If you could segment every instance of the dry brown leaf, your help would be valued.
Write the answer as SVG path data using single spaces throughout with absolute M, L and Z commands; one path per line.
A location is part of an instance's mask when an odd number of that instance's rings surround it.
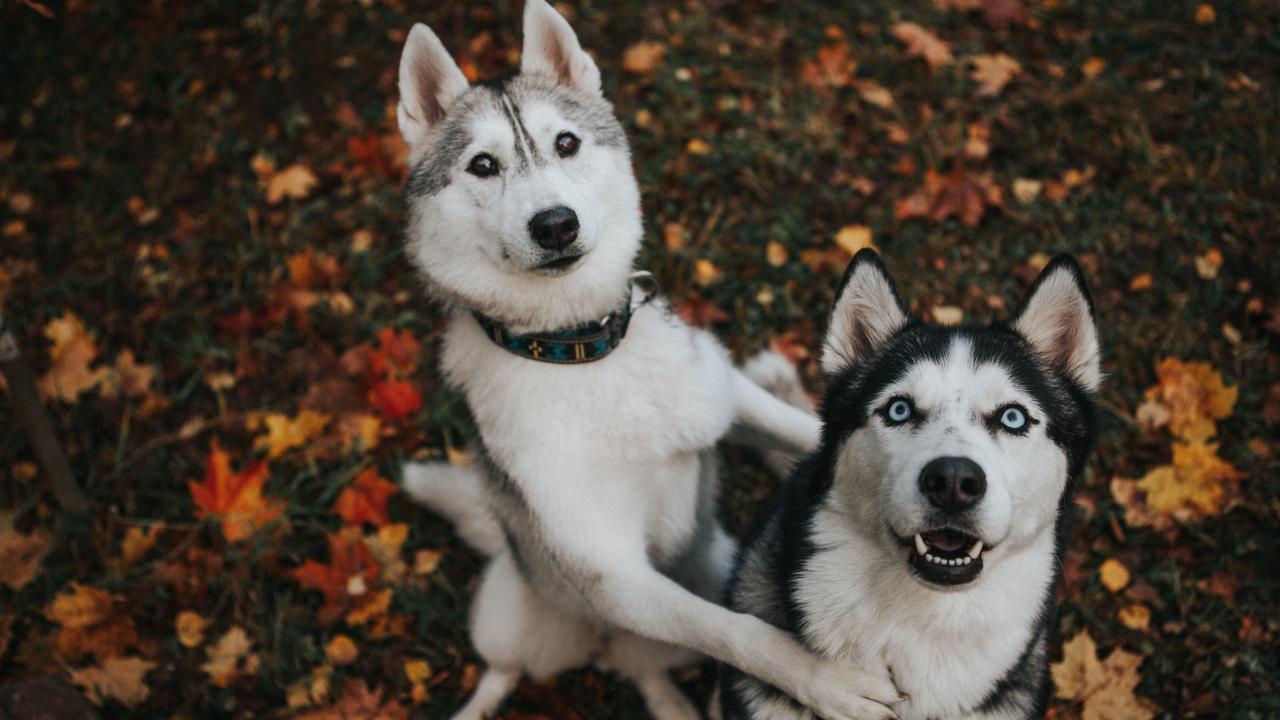
M 178 640 L 183 647 L 190 648 L 195 648 L 204 642 L 204 631 L 207 625 L 207 620 L 194 611 L 187 610 L 179 613 L 175 619 L 175 629 Z
M 37 528 L 28 534 L 21 533 L 13 525 L 13 516 L 6 512 L 0 512 L 0 582 L 7 586 L 12 590 L 19 590 L 31 582 L 38 570 L 42 560 L 48 550 L 51 538 L 46 532 Z
M 870 80 L 854 81 L 854 86 L 862 99 L 868 103 L 879 108 L 888 109 L 894 107 L 895 103 L 892 93 L 880 84 Z
M 164 524 L 158 522 L 148 527 L 135 526 L 128 528 L 120 546 L 120 555 L 112 563 L 113 568 L 117 573 L 132 566 L 142 558 L 157 543 L 164 528 Z
M 270 176 L 266 183 L 266 199 L 271 205 L 279 204 L 285 197 L 300 199 L 307 197 L 318 183 L 318 179 L 310 169 L 302 164 L 296 163 Z
M 801 70 L 801 77 L 804 83 L 814 88 L 846 87 L 851 83 L 857 68 L 856 60 L 851 57 L 848 45 L 844 41 L 820 47 L 814 59 L 806 60 Z
M 121 655 L 127 647 L 137 643 L 137 632 L 132 620 L 123 610 L 123 598 L 111 594 L 104 590 L 72 581 L 64 592 L 58 595 L 44 611 L 44 616 L 62 625 L 54 639 L 54 650 L 58 655 L 68 658 L 89 654 L 101 659 Z
M 325 646 L 325 654 L 328 661 L 336 666 L 347 665 L 355 661 L 359 653 L 359 648 L 351 638 L 344 634 L 340 634 L 333 637 Z
M 51 367 L 37 382 L 41 397 L 54 398 L 72 404 L 84 393 L 98 386 L 109 371 L 103 367 L 90 367 L 99 353 L 95 341 L 82 322 L 75 314 L 67 311 L 60 318 L 50 321 L 44 329 L 44 334 L 53 344 L 50 349 Z
M 243 673 L 251 674 L 256 671 L 257 660 L 255 655 L 248 654 L 252 644 L 244 630 L 237 626 L 231 628 L 212 646 L 207 649 L 208 660 L 200 666 L 201 670 L 210 676 L 210 682 L 217 687 L 227 687 Z
M 915 23 L 909 22 L 900 22 L 892 25 L 891 32 L 895 37 L 906 45 L 907 55 L 922 57 L 931 69 L 953 62 L 950 46 L 928 30 Z
M 1032 203 L 1039 195 L 1043 186 L 1043 182 L 1037 180 L 1024 178 L 1016 178 L 1012 186 L 1013 195 L 1017 201 L 1023 204 Z
M 873 242 L 873 231 L 869 227 L 862 225 L 848 225 L 839 229 L 834 237 L 835 244 L 847 254 L 848 258 L 851 258 L 864 248 L 878 249 Z
M 150 689 L 144 681 L 145 676 L 156 664 L 138 657 L 115 657 L 106 660 L 98 666 L 85 668 L 71 672 L 72 681 L 83 688 L 87 697 L 97 705 L 102 705 L 105 700 L 113 699 L 130 708 L 134 707 L 146 700 L 150 693 Z
M 1141 679 L 1137 671 L 1143 660 L 1142 656 L 1117 648 L 1101 663 L 1097 658 L 1096 645 L 1086 630 L 1063 645 L 1063 661 L 1050 665 L 1057 698 L 1083 702 L 1082 720 L 1149 720 L 1154 714 L 1146 701 L 1135 696 L 1134 690 Z
M 970 59 L 973 67 L 970 77 L 980 84 L 977 95 L 981 97 L 993 97 L 999 95 L 1008 82 L 1021 72 L 1021 66 L 1019 62 L 1007 54 L 1002 53 L 973 55 Z

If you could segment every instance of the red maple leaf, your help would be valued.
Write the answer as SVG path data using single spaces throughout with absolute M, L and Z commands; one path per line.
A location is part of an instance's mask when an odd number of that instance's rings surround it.
M 393 176 L 393 171 L 382 151 L 380 138 L 377 134 L 372 132 L 362 138 L 355 137 L 347 139 L 347 152 L 351 157 L 355 174 L 361 177 L 371 175 L 375 175 L 389 178 Z
M 255 461 L 239 473 L 232 473 L 229 456 L 212 440 L 203 482 L 189 481 L 189 489 L 197 507 L 196 518 L 211 516 L 219 520 L 225 538 L 232 543 L 248 538 L 259 528 L 282 515 L 284 502 L 263 496 L 263 487 L 269 474 L 266 463 L 261 460 Z
M 301 566 L 291 571 L 289 575 L 305 588 L 317 590 L 323 594 L 325 601 L 319 613 L 319 620 L 323 623 L 331 622 L 357 603 L 359 598 L 367 594 L 382 570 L 359 535 L 359 528 L 348 527 L 328 536 L 330 560 L 328 565 L 309 559 Z
M 707 298 L 692 296 L 676 301 L 676 311 L 685 322 L 696 327 L 703 327 L 728 320 L 730 316 L 724 311 L 717 307 L 713 301 Z
M 411 381 L 389 379 L 376 382 L 371 385 L 369 393 L 369 401 L 386 420 L 398 421 L 419 411 L 422 407 L 422 397 L 415 385 Z
M 351 486 L 343 490 L 332 508 L 346 523 L 357 526 L 363 523 L 368 523 L 380 527 L 388 523 L 390 519 L 386 504 L 389 498 L 398 492 L 398 486 L 380 477 L 375 468 L 368 468 L 359 474 Z

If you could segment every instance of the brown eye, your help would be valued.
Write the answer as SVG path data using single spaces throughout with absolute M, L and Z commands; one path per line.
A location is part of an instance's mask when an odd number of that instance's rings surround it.
M 481 153 L 472 158 L 467 168 L 468 172 L 478 177 L 490 177 L 496 175 L 499 170 L 497 160 L 487 153 Z
M 560 157 L 568 157 L 576 154 L 580 146 L 581 142 L 579 138 L 570 132 L 562 132 L 556 137 L 555 146 L 557 152 Z

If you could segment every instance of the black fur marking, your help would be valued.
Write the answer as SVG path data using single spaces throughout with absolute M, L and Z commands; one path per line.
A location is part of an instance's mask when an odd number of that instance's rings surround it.
M 513 146 L 517 159 L 517 170 L 527 170 L 530 165 L 530 157 L 526 149 L 519 127 L 519 122 L 514 114 L 509 96 L 504 93 L 498 93 L 496 97 L 498 105 L 505 116 L 511 128 L 513 135 Z
M 428 151 L 412 170 L 405 186 L 404 193 L 408 199 L 433 196 L 446 188 L 451 183 L 452 171 L 457 164 L 463 151 L 471 142 L 472 136 L 456 113 L 446 117 L 437 137 L 430 143 Z

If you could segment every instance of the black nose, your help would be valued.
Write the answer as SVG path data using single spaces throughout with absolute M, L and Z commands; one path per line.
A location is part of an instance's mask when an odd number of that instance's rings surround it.
M 923 469 L 919 478 L 920 490 L 932 505 L 946 512 L 955 512 L 970 508 L 980 500 L 986 491 L 986 483 L 984 471 L 975 463 L 965 458 L 943 457 L 929 462 Z
M 577 238 L 579 223 L 576 213 L 568 207 L 559 206 L 537 213 L 531 220 L 529 224 L 530 233 L 533 239 L 539 246 L 548 250 L 561 250 L 568 246 Z

